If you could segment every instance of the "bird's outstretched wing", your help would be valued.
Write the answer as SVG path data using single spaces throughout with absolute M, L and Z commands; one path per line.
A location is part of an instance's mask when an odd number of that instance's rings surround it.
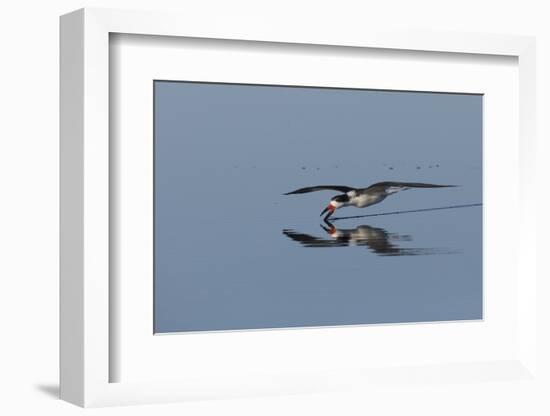
M 322 185 L 320 186 L 316 186 L 301 188 L 284 194 L 284 195 L 288 195 L 301 194 L 312 192 L 326 190 L 333 190 L 345 193 L 357 189 L 355 188 L 345 186 L 329 185 Z
M 372 185 L 365 189 L 372 191 L 377 191 L 384 192 L 388 194 L 394 193 L 404 189 L 415 188 L 439 188 L 454 187 L 458 185 L 443 185 L 423 183 L 411 182 L 380 182 Z

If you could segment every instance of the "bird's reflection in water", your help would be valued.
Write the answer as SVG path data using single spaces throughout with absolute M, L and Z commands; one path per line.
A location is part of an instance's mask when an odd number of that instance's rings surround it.
M 360 225 L 352 229 L 336 228 L 331 222 L 326 222 L 320 226 L 330 237 L 326 238 L 319 237 L 289 229 L 284 229 L 283 234 L 305 247 L 312 248 L 346 247 L 351 246 L 364 246 L 377 255 L 386 256 L 422 255 L 437 254 L 452 254 L 453 252 L 444 249 L 434 248 L 408 248 L 402 247 L 402 242 L 410 242 L 413 240 L 411 236 L 388 232 L 384 229 L 367 225 Z

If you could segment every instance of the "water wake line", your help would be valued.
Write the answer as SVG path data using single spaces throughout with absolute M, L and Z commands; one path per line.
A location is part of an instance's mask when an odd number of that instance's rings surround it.
M 482 203 L 473 203 L 471 204 L 454 205 L 442 207 L 429 208 L 409 210 L 396 211 L 379 213 L 370 214 L 354 216 L 336 217 L 330 218 L 330 222 L 341 220 L 371 217 L 389 215 L 405 214 L 406 213 L 423 212 L 441 210 L 463 208 L 479 206 L 482 206 Z

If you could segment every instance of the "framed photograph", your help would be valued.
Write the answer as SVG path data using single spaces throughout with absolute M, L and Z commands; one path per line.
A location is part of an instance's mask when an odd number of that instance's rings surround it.
M 214 21 L 206 27 L 188 16 L 86 8 L 61 17 L 61 398 L 84 407 L 354 389 L 416 383 L 483 382 L 536 382 L 536 276 L 533 245 L 536 226 L 530 189 L 534 182 L 535 51 L 533 38 L 501 35 L 393 32 L 327 33 L 320 29 L 304 32 L 243 18 L 242 22 Z

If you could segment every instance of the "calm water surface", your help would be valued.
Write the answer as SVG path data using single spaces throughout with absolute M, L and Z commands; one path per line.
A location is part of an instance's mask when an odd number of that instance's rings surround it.
M 481 96 L 470 95 L 334 90 L 165 82 L 155 83 L 155 332 L 176 332 L 482 319 L 482 206 L 482 192 L 481 131 Z M 462 185 L 456 188 L 408 190 L 391 196 L 378 205 L 362 209 L 347 208 L 336 211 L 335 218 L 407 211 L 398 214 L 342 219 L 325 224 L 318 215 L 335 193 L 329 191 L 283 197 L 284 193 L 303 186 L 334 184 L 361 187 L 385 180 Z

